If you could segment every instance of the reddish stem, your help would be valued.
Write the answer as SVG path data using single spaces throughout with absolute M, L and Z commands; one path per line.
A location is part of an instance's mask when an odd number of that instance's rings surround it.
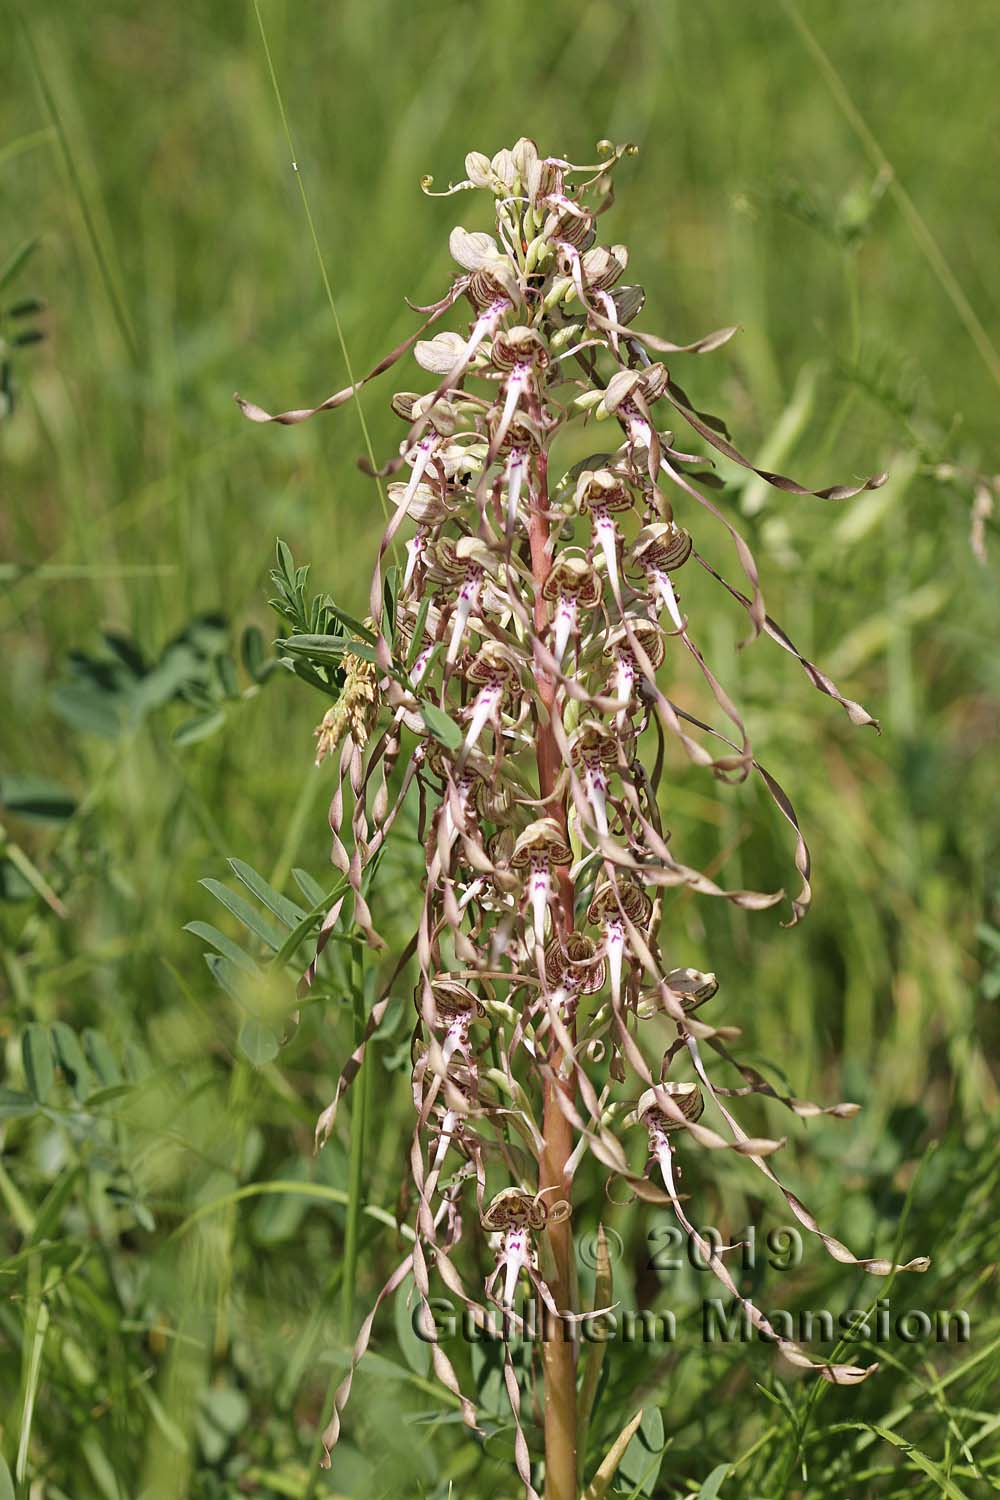
M 577 1414 L 575 1346 L 566 1323 L 547 1320 L 543 1344 L 545 1455 L 545 1500 L 575 1500 L 577 1489 Z M 572 1078 L 557 1083 L 554 1078 L 544 1083 L 543 1132 L 545 1142 L 539 1166 L 539 1190 L 551 1189 L 545 1201 L 552 1203 L 569 1196 L 567 1163 L 573 1148 L 572 1129 L 558 1102 L 557 1091 L 572 1099 L 575 1090 Z M 548 610 L 541 591 L 552 565 L 547 516 L 547 459 L 542 453 L 535 462 L 537 485 L 532 498 L 529 538 L 535 592 L 534 627 L 539 636 L 548 625 Z M 561 756 L 551 722 L 556 712 L 556 683 L 536 666 L 539 697 L 549 721 L 537 725 L 536 754 L 541 798 L 553 797 L 562 767 Z M 569 1219 L 549 1227 L 548 1236 L 555 1267 L 551 1288 L 556 1306 L 569 1310 L 572 1296 L 572 1237 Z M 555 916 L 556 930 L 564 935 L 572 929 L 574 891 L 568 868 L 558 870 L 560 900 Z M 566 794 L 545 804 L 549 813 L 566 829 Z M 557 1074 L 564 1054 L 554 1041 L 546 1059 L 553 1074 Z

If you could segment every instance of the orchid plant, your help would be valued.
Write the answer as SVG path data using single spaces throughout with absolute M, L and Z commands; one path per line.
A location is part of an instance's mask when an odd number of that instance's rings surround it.
M 272 414 L 241 400 L 251 421 L 294 424 L 342 404 L 411 349 L 431 388 L 391 398 L 406 431 L 385 470 L 391 512 L 372 575 L 369 616 L 340 637 L 339 695 L 318 729 L 318 758 L 336 757 L 332 854 L 350 889 L 325 918 L 307 986 L 346 898 L 370 947 L 384 948 L 369 903 L 368 871 L 408 800 L 417 804 L 426 860 L 419 927 L 386 981 L 316 1130 L 322 1146 L 403 970 L 417 973 L 411 1083 L 415 1121 L 408 1154 L 415 1208 L 412 1248 L 385 1284 L 362 1327 L 323 1439 L 329 1464 L 357 1365 L 368 1347 L 378 1306 L 411 1275 L 428 1319 L 433 1280 L 483 1318 L 492 1303 L 520 1326 L 514 1299 L 523 1287 L 547 1318 L 542 1363 L 545 1455 L 530 1453 L 520 1418 L 524 1384 L 505 1347 L 505 1380 L 516 1429 L 516 1465 L 526 1495 L 568 1500 L 578 1492 L 588 1402 L 578 1400 L 572 1232 L 574 1177 L 586 1153 L 633 1195 L 669 1206 L 707 1264 L 786 1359 L 835 1384 L 860 1382 L 875 1368 L 820 1362 L 776 1331 L 735 1284 L 721 1251 L 694 1230 L 677 1189 L 678 1159 L 688 1152 L 736 1151 L 777 1187 L 797 1221 L 837 1260 L 885 1276 L 889 1261 L 855 1258 L 781 1182 L 771 1163 L 780 1141 L 748 1136 L 731 1106 L 735 1096 L 764 1092 L 800 1116 L 853 1114 L 849 1103 L 822 1107 L 782 1095 L 727 1049 L 736 1032 L 701 1018 L 719 988 L 715 975 L 687 966 L 662 918 L 668 893 L 685 888 L 753 911 L 776 906 L 784 893 L 726 889 L 675 852 L 663 823 L 671 802 L 663 773 L 669 744 L 724 782 L 758 776 L 791 830 L 799 879 L 789 923 L 808 909 L 810 858 L 789 797 L 756 758 L 739 710 L 704 658 L 685 605 L 685 575 L 701 567 L 747 611 L 752 636 L 767 634 L 859 726 L 876 721 L 802 654 L 765 609 L 754 555 L 706 488 L 718 489 L 713 452 L 792 494 L 842 501 L 886 479 L 816 490 L 755 466 L 735 448 L 721 419 L 697 410 L 662 360 L 709 354 L 734 334 L 728 327 L 681 346 L 638 328 L 645 292 L 627 279 L 627 247 L 597 241 L 598 220 L 613 202 L 613 171 L 634 148 L 600 143 L 597 164 L 576 166 L 522 140 L 491 158 L 472 152 L 453 194 L 476 189 L 493 203 L 494 233 L 455 227 L 449 245 L 459 273 L 414 334 L 362 379 L 314 408 Z M 670 696 L 678 661 L 690 656 L 730 729 L 727 734 L 695 717 Z M 745 582 L 730 584 L 698 549 L 698 533 L 707 516 L 729 532 Z M 593 429 L 593 451 L 563 474 L 552 470 L 553 446 L 570 427 Z M 478 1414 L 444 1348 L 432 1342 L 434 1368 L 474 1430 Z M 486 1236 L 495 1266 L 478 1289 L 462 1273 L 462 1239 Z M 648 1132 L 649 1169 L 630 1167 L 630 1128 Z M 739 1075 L 740 1087 L 724 1086 L 707 1066 L 709 1052 Z M 423 335 L 463 304 L 472 315 L 456 330 Z

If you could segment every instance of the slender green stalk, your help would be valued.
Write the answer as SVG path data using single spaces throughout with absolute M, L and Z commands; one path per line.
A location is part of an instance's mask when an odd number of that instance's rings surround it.
M 822 44 L 806 22 L 794 0 L 781 0 L 781 4 L 824 76 L 837 104 L 876 167 L 890 174 L 888 192 L 898 205 L 916 241 L 949 299 L 995 382 L 1000 386 L 1000 354 L 964 291 L 931 229 L 899 179 L 883 148 L 850 96 L 841 76 Z
M 216 1357 L 224 1356 L 229 1342 L 229 1311 L 233 1272 L 233 1260 L 237 1210 L 235 1201 L 230 1201 L 223 1210 L 223 1247 L 216 1290 L 216 1309 L 214 1341 L 213 1346 Z M 244 1063 L 236 1061 L 231 1075 L 227 1113 L 235 1128 L 232 1170 L 239 1184 L 249 1119 L 247 1105 L 250 1070 Z
M 364 1203 L 365 1140 L 367 1120 L 367 1087 L 362 1087 L 356 1092 L 351 1127 L 349 1181 L 343 1259 L 343 1276 L 341 1286 L 341 1323 L 345 1339 L 349 1338 L 355 1302 L 359 1232 Z M 364 968 L 360 947 L 354 946 L 351 959 L 352 999 L 355 1047 L 362 1040 L 365 1026 L 364 993 Z M 366 1081 L 370 1068 L 365 1070 Z
M 363 1200 L 363 1182 L 366 1126 L 371 1104 L 371 1066 L 365 1069 L 355 1096 L 354 1114 L 352 1118 L 349 1176 L 341 1286 L 341 1329 L 345 1343 L 350 1341 L 355 1297 L 360 1218 L 365 1208 Z M 355 1046 L 363 1035 L 365 1022 L 364 1007 L 364 974 L 363 953 L 359 944 L 352 949 L 351 966 L 352 998 Z M 318 1432 L 313 1444 L 308 1467 L 308 1476 L 303 1500 L 314 1500 L 321 1472 L 319 1462 L 323 1447 L 322 1435 Z M 340 1373 L 335 1369 L 329 1380 L 324 1403 L 324 1415 L 329 1414 Z
M 22 1382 L 24 1394 L 15 1472 L 18 1485 L 23 1485 L 27 1475 L 28 1452 L 35 1404 L 39 1383 L 43 1347 L 50 1319 L 49 1307 L 45 1297 L 46 1288 L 42 1284 L 42 1262 L 40 1256 L 31 1260 L 29 1267 L 29 1296 L 30 1340 L 25 1343 L 26 1366 Z
M 30 132 L 7 143 L 0 150 L 0 166 L 4 166 L 21 155 L 32 150 L 38 146 L 48 144 L 54 137 L 54 131 L 48 127 Z
M 85 193 L 76 163 L 62 119 L 29 26 L 22 14 L 18 16 L 31 67 L 58 141 L 67 174 L 77 201 L 119 333 L 131 359 L 136 360 L 138 356 L 138 345 L 131 318 L 114 276 Z
M 7 860 L 32 887 L 58 917 L 65 919 L 68 914 L 65 907 L 44 877 L 20 847 L 7 839 L 0 831 L 0 857 Z
M 254 10 L 276 102 L 280 117 L 308 227 L 334 323 L 338 341 L 350 385 L 356 385 L 356 378 L 336 304 L 331 282 L 312 212 L 301 169 L 298 161 L 286 108 L 274 64 L 258 0 L 253 0 Z M 385 518 L 389 518 L 388 504 L 382 482 L 378 475 L 374 449 L 362 401 L 357 395 L 355 403 L 370 465 L 376 476 L 377 486 Z
M 605 1341 L 599 1338 L 588 1346 L 583 1357 L 583 1372 L 578 1399 L 577 1431 L 578 1465 L 578 1482 L 581 1487 L 584 1479 L 583 1469 L 591 1420 L 607 1346 Z M 607 1238 L 603 1224 L 599 1224 L 597 1239 L 597 1257 L 593 1305 L 595 1311 L 613 1304 L 613 1276 Z
M 309 821 L 315 800 L 323 783 L 314 771 L 304 777 L 277 859 L 270 873 L 270 882 L 277 890 L 282 887 L 290 871 Z
M 35 1221 L 35 1215 L 23 1196 L 0 1162 L 0 1194 L 13 1223 L 25 1239 L 33 1233 Z

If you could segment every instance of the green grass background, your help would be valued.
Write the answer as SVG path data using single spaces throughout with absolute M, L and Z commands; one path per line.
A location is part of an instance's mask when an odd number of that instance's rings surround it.
M 456 221 L 482 228 L 471 198 L 426 199 L 419 177 L 459 178 L 464 155 L 532 135 L 544 150 L 587 161 L 598 137 L 635 141 L 606 231 L 629 244 L 650 327 L 680 342 L 732 321 L 743 333 L 681 374 L 695 398 L 726 413 L 740 446 L 816 485 L 888 468 L 888 486 L 839 507 L 748 487 L 734 470 L 724 497 L 761 557 L 770 613 L 884 723 L 882 739 L 852 727 L 767 641 L 736 653 L 745 625 L 726 598 L 693 579 L 686 598 L 704 650 L 746 709 L 759 754 L 791 792 L 815 855 L 815 912 L 795 930 L 677 895 L 666 912 L 678 959 L 716 968 L 719 1013 L 805 1097 L 863 1102 L 856 1121 L 797 1124 L 769 1109 L 746 1117 L 790 1137 L 784 1171 L 829 1228 L 861 1253 L 932 1255 L 932 1271 L 884 1285 L 825 1261 L 814 1243 L 793 1273 L 760 1273 L 764 1307 L 966 1309 L 973 1335 L 964 1347 L 894 1341 L 876 1351 L 883 1371 L 858 1390 L 815 1392 L 761 1345 L 609 1351 L 590 1467 L 637 1405 L 661 1413 L 668 1449 L 655 1479 L 656 1422 L 621 1492 L 736 1497 L 982 1496 L 997 1490 L 996 1059 L 1000 955 L 996 882 L 998 669 L 995 525 L 987 522 L 987 563 L 969 545 L 977 476 L 995 473 L 998 384 L 996 9 L 993 0 L 679 4 L 669 0 L 342 1 L 327 5 L 261 0 L 261 10 L 351 360 L 365 368 L 414 326 L 403 297 L 429 303 L 448 283 L 447 233 Z M 17 1498 L 515 1495 L 501 1402 L 485 1450 L 464 1436 L 387 1308 L 331 1475 L 316 1473 L 314 1440 L 329 1382 L 398 1250 L 394 1229 L 364 1215 L 356 1285 L 341 1285 L 352 1110 L 318 1162 L 309 1140 L 353 1035 L 343 963 L 280 1056 L 255 1068 L 239 1045 L 240 1007 L 213 982 L 186 921 L 209 920 L 240 936 L 198 879 L 230 878 L 227 856 L 243 858 L 289 895 L 295 866 L 330 888 L 325 811 L 333 774 L 310 765 L 322 700 L 284 673 L 256 689 L 241 665 L 215 733 L 183 744 L 170 671 L 201 673 L 196 650 L 143 684 L 121 666 L 84 705 L 67 690 L 71 652 L 101 655 L 110 630 L 151 663 L 196 619 L 210 654 L 254 623 L 271 639 L 265 580 L 277 534 L 349 610 L 363 612 L 381 515 L 376 489 L 355 467 L 363 436 L 351 407 L 293 430 L 250 427 L 231 402 L 235 388 L 272 409 L 316 402 L 348 381 L 250 4 L 37 3 L 0 13 L 0 266 L 28 239 L 39 242 L 8 293 L 45 298 L 44 343 L 12 351 L 17 407 L 0 425 L 3 845 L 3 1095 L 0 1440 Z M 690 775 L 679 763 L 664 812 L 685 855 L 742 885 L 794 880 L 784 828 L 755 794 Z M 403 1015 L 372 1075 L 361 1159 L 367 1203 L 394 1211 L 409 1113 Z M 596 1174 L 577 1216 L 582 1230 L 606 1216 L 622 1238 L 617 1294 L 694 1318 L 705 1278 L 647 1272 L 649 1213 L 608 1206 Z M 687 1165 L 698 1222 L 768 1230 L 789 1220 L 745 1165 L 715 1160 Z M 22 1036 L 32 1023 L 87 1034 L 86 1076 L 66 1059 L 42 1109 L 27 1105 Z M 384 897 L 387 929 L 404 942 L 421 851 L 403 840 Z M 387 398 L 408 373 L 369 388 L 363 404 L 380 457 L 400 440 Z M 734 574 L 726 544 L 698 519 L 698 543 Z M 493 1374 L 476 1355 L 488 1411 Z

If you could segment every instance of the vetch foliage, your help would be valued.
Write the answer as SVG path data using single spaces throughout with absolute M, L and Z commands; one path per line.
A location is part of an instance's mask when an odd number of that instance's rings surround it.
M 715 1275 L 787 1360 L 839 1385 L 860 1382 L 876 1368 L 814 1360 L 739 1292 L 721 1252 L 693 1229 L 677 1186 L 684 1153 L 735 1150 L 780 1190 L 795 1219 L 838 1261 L 880 1276 L 928 1264 L 860 1258 L 822 1228 L 771 1166 L 782 1141 L 748 1136 L 731 1100 L 764 1092 L 801 1117 L 855 1112 L 782 1096 L 727 1049 L 738 1033 L 701 1019 L 720 984 L 686 963 L 663 920 L 667 893 L 686 888 L 754 911 L 778 906 L 784 892 L 726 888 L 682 858 L 664 824 L 668 743 L 723 782 L 758 776 L 791 831 L 797 879 L 790 924 L 810 906 L 810 856 L 789 796 L 756 757 L 739 709 L 704 657 L 684 603 L 686 573 L 700 566 L 746 608 L 753 638 L 763 633 L 799 660 L 810 682 L 862 726 L 876 721 L 801 653 L 766 610 L 756 560 L 724 510 L 703 491 L 720 487 L 704 446 L 787 493 L 837 502 L 882 485 L 886 475 L 815 489 L 754 465 L 734 446 L 723 420 L 696 408 L 663 360 L 711 353 L 735 333 L 728 327 L 681 345 L 640 329 L 644 290 L 627 280 L 628 248 L 597 241 L 598 219 L 613 203 L 612 172 L 632 148 L 601 143 L 598 163 L 577 167 L 520 139 L 510 151 L 466 157 L 467 178 L 447 191 L 477 190 L 493 197 L 495 233 L 453 229 L 449 247 L 460 272 L 417 331 L 360 381 L 312 408 L 272 414 L 241 400 L 250 420 L 291 425 L 343 404 L 411 349 L 431 388 L 391 398 L 407 432 L 386 469 L 391 514 L 373 571 L 367 621 L 352 621 L 330 603 L 324 620 L 282 642 L 290 667 L 335 698 L 318 731 L 318 758 L 336 757 L 336 786 L 330 809 L 334 861 L 348 885 L 326 915 L 305 988 L 347 899 L 370 947 L 384 947 L 369 905 L 371 869 L 408 797 L 417 798 L 426 862 L 420 923 L 373 1007 L 315 1135 L 320 1146 L 388 1008 L 391 985 L 414 956 L 419 970 L 411 1078 L 415 1121 L 407 1159 L 416 1203 L 415 1240 L 365 1319 L 323 1439 L 328 1460 L 379 1307 L 411 1274 L 426 1315 L 435 1281 L 484 1318 L 490 1302 L 511 1315 L 517 1289 L 525 1283 L 550 1318 L 543 1356 L 546 1495 L 577 1494 L 577 1461 L 591 1400 L 577 1400 L 571 1235 L 574 1175 L 587 1152 L 637 1197 L 669 1205 Z M 688 713 L 670 696 L 678 662 L 689 656 L 730 728 L 725 734 Z M 539 1477 L 519 1419 L 528 1391 L 505 1348 L 505 1383 L 516 1425 L 516 1466 L 529 1498 Z M 701 555 L 698 533 L 709 517 L 728 531 L 745 581 L 736 588 Z M 561 475 L 551 467 L 555 442 L 572 423 L 593 429 L 594 452 Z M 479 1289 L 464 1275 L 462 1238 L 487 1235 L 496 1264 Z M 443 1348 L 432 1344 L 434 1369 L 474 1428 L 478 1414 Z M 647 1172 L 629 1166 L 628 1131 L 645 1129 L 651 1154 Z M 460 329 L 421 336 L 464 301 L 472 316 Z M 706 1065 L 710 1052 L 739 1074 L 740 1087 L 725 1086 Z M 651 1054 L 654 1017 L 676 1031 L 668 1050 Z M 279 553 L 288 602 L 298 585 Z
M 11 303 L 7 301 L 8 292 L 37 247 L 37 241 L 30 239 L 19 246 L 0 267 L 0 421 L 12 415 L 16 405 L 15 364 L 20 357 L 19 350 L 43 341 L 44 333 L 35 320 L 45 313 L 45 303 L 33 296 L 21 297 Z

